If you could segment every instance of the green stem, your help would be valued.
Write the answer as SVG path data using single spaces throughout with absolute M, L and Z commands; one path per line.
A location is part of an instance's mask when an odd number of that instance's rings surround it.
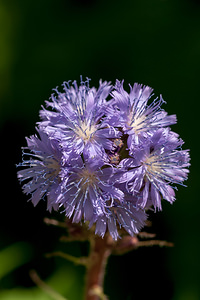
M 57 292 L 54 290 L 43 281 L 42 281 L 38 275 L 35 270 L 31 270 L 30 272 L 30 276 L 34 283 L 45 292 L 53 299 L 56 300 L 68 300 L 65 298 Z

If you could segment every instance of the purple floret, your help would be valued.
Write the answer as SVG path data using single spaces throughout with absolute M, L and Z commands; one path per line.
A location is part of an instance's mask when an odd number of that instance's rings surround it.
M 66 165 L 65 190 L 60 196 L 59 202 L 60 206 L 64 207 L 64 211 L 67 217 L 72 218 L 73 222 L 77 223 L 83 220 L 89 222 L 89 228 L 96 222 L 96 233 L 103 237 L 107 229 L 115 240 L 119 236 L 118 232 L 117 223 L 131 234 L 137 233 L 140 227 L 144 224 L 144 220 L 146 220 L 146 216 L 142 209 L 136 209 L 136 207 L 124 200 L 124 194 L 120 189 L 115 186 L 112 175 L 114 171 L 113 168 L 100 158 L 92 159 L 90 158 L 84 162 L 82 158 L 74 152 L 67 157 Z
M 155 99 L 148 104 L 153 95 L 153 89 L 147 86 L 136 83 L 131 87 L 130 85 L 130 92 L 129 94 L 124 90 L 123 85 L 123 81 L 121 82 L 117 80 L 113 91 L 112 92 L 112 96 L 113 98 L 110 103 L 111 103 L 109 123 L 114 126 L 122 128 L 124 133 L 129 135 L 128 136 L 127 144 L 129 148 L 133 147 L 139 143 L 140 139 L 144 137 L 148 137 L 153 132 L 159 128 L 169 126 L 176 123 L 176 115 L 172 115 L 168 116 L 166 112 L 160 108 L 164 101 L 161 95 L 159 99 Z
M 22 182 L 26 182 L 23 186 L 23 193 L 32 195 L 30 199 L 35 207 L 41 199 L 47 196 L 47 208 L 50 212 L 54 207 L 54 211 L 58 209 L 57 199 L 62 189 L 62 180 L 61 171 L 64 166 L 63 164 L 61 151 L 57 141 L 53 140 L 50 140 L 46 134 L 40 130 L 38 130 L 39 137 L 36 135 L 26 139 L 27 141 L 27 147 L 23 147 L 23 158 L 22 162 L 17 166 L 24 168 L 16 173 L 21 183 Z
M 109 83 L 100 81 L 98 90 L 89 87 L 89 80 L 81 83 L 79 87 L 75 80 L 72 86 L 68 83 L 63 83 L 64 92 L 60 93 L 56 88 L 57 96 L 53 93 L 50 101 L 46 101 L 47 106 L 52 108 L 54 110 L 52 111 L 44 109 L 39 113 L 43 121 L 38 124 L 49 136 L 59 141 L 66 152 L 76 151 L 79 154 L 83 154 L 90 157 L 93 157 L 97 155 L 104 155 L 106 150 L 112 150 L 112 139 L 120 136 L 121 134 L 118 130 L 108 124 L 105 114 L 107 110 L 108 103 L 106 99 L 112 88 L 112 87 Z
M 147 216 L 144 210 L 138 207 L 136 207 L 135 202 L 133 197 L 128 197 L 132 200 L 127 200 L 125 195 L 123 203 L 119 203 L 119 202 L 116 198 L 113 203 L 111 207 L 106 207 L 106 214 L 98 216 L 96 225 L 96 229 L 95 233 L 103 237 L 107 229 L 115 241 L 120 237 L 119 232 L 119 228 L 123 228 L 132 236 L 139 233 L 141 229 L 145 224 Z
M 180 147 L 183 143 L 176 133 L 172 132 L 168 129 L 159 129 L 148 140 L 144 139 L 138 147 L 131 153 L 130 151 L 130 158 L 124 159 L 120 162 L 121 175 L 118 175 L 118 183 L 126 183 L 126 187 L 127 191 L 137 198 L 137 206 L 144 208 L 148 208 L 153 205 L 155 209 L 157 208 L 161 211 L 161 200 L 162 198 L 171 203 L 175 201 L 175 194 L 173 184 L 182 184 L 187 178 L 189 163 L 189 150 L 180 150 Z

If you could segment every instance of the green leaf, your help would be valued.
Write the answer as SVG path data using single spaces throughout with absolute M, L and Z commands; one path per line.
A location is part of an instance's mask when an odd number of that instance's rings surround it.
M 19 242 L 14 244 L 13 244 L 4 249 L 0 251 L 0 279 L 9 273 L 28 262 L 32 258 L 33 254 L 33 253 L 31 246 L 27 243 L 23 242 Z

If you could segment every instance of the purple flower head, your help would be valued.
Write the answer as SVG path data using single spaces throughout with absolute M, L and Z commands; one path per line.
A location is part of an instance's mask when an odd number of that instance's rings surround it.
M 89 78 L 84 83 L 81 78 L 80 87 L 75 80 L 71 86 L 69 82 L 64 82 L 62 93 L 55 89 L 56 93 L 51 95 L 50 101 L 46 101 L 48 109 L 44 108 L 40 113 L 42 119 L 39 123 L 38 136 L 27 137 L 27 147 L 23 147 L 23 160 L 19 165 L 18 178 L 23 184 L 24 193 L 32 195 L 30 199 L 35 206 L 42 199 L 47 198 L 47 208 L 50 212 L 53 209 L 62 212 L 75 223 L 87 222 L 89 227 L 95 226 L 95 233 L 103 237 L 107 231 L 116 241 L 124 230 L 131 236 L 138 233 L 147 220 L 146 211 L 153 206 L 155 210 L 162 210 L 161 200 L 164 199 L 171 203 L 175 201 L 175 192 L 176 184 L 182 185 L 187 178 L 190 157 L 189 151 L 181 149 L 183 142 L 176 133 L 172 132 L 169 126 L 176 123 L 176 115 L 168 116 L 161 106 L 164 102 L 162 98 L 151 100 L 153 89 L 136 83 L 130 89 L 130 94 L 123 89 L 123 81 L 116 81 L 114 89 L 109 83 L 100 81 L 98 89 L 89 87 Z M 113 97 L 108 100 L 109 93 Z
M 168 116 L 166 112 L 160 107 L 164 102 L 161 95 L 159 99 L 155 99 L 149 105 L 148 102 L 153 95 L 152 93 L 153 89 L 147 86 L 136 83 L 131 87 L 130 85 L 130 92 L 129 94 L 124 90 L 123 85 L 123 81 L 121 82 L 117 80 L 114 91 L 112 93 L 113 98 L 111 102 L 113 109 L 110 114 L 110 124 L 117 127 L 121 127 L 126 135 L 128 134 L 127 144 L 129 148 L 139 143 L 140 138 L 144 137 L 148 137 L 152 131 L 158 130 L 159 128 L 169 126 L 176 123 L 176 115 Z
M 43 121 L 38 124 L 50 137 L 59 140 L 66 152 L 75 151 L 79 154 L 83 153 L 84 155 L 93 157 L 97 155 L 104 155 L 105 150 L 112 150 L 112 143 L 111 139 L 118 137 L 121 135 L 119 131 L 112 126 L 108 125 L 105 115 L 108 104 L 106 99 L 112 88 L 112 87 L 109 83 L 100 81 L 100 84 L 98 90 L 89 87 L 89 80 L 82 82 L 79 88 L 75 80 L 72 86 L 70 86 L 69 82 L 64 82 L 63 85 L 64 90 L 62 93 L 55 89 L 58 95 L 52 94 L 51 99 L 53 101 L 46 101 L 47 106 L 51 107 L 53 111 L 44 109 L 39 113 Z
M 161 204 L 161 200 L 162 198 L 172 203 L 175 199 L 175 194 L 173 184 L 182 184 L 183 181 L 187 179 L 188 169 L 186 168 L 190 165 L 189 160 L 190 160 L 188 150 L 180 150 L 180 147 L 183 143 L 176 133 L 172 132 L 168 128 L 164 129 L 160 129 L 153 134 L 148 140 L 144 139 L 134 152 L 135 153 L 130 153 L 131 158 L 124 159 L 119 163 L 123 171 L 119 177 L 118 182 L 122 183 L 126 181 L 126 190 L 137 198 L 137 206 L 144 208 L 148 208 L 152 205 L 160 210 L 162 209 Z
M 30 199 L 35 207 L 42 197 L 47 196 L 47 208 L 50 212 L 53 207 L 56 211 L 58 209 L 57 198 L 61 192 L 62 183 L 61 170 L 63 168 L 62 155 L 59 148 L 58 142 L 54 140 L 50 140 L 46 134 L 40 130 L 37 131 L 40 137 L 36 136 L 32 136 L 29 138 L 27 138 L 27 147 L 24 147 L 23 158 L 22 162 L 17 166 L 24 168 L 17 173 L 20 182 L 26 182 L 23 186 L 23 193 L 32 195 Z

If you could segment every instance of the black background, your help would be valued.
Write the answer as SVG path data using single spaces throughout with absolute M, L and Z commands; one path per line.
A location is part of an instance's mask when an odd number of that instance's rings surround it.
M 0 249 L 0 300 L 14 300 L 51 299 L 48 295 L 36 288 L 30 279 L 28 270 L 35 269 L 44 280 L 69 300 L 82 299 L 84 268 L 59 259 L 46 259 L 43 254 L 59 249 L 78 256 L 87 254 L 87 245 L 75 243 L 71 245 L 59 243 L 59 238 L 64 232 L 60 229 L 45 225 L 43 221 L 44 217 L 63 218 L 56 214 L 50 215 L 46 210 L 46 204 L 41 202 L 35 209 L 22 192 L 16 177 L 16 169 L 15 164 L 21 161 L 21 146 L 25 146 L 25 137 L 35 133 L 35 124 L 39 119 L 38 112 L 40 107 L 51 94 L 53 88 L 61 85 L 63 81 L 74 80 L 79 81 L 80 75 L 91 78 L 91 85 L 97 86 L 100 78 L 114 83 L 116 79 L 125 80 L 124 87 L 129 90 L 128 84 L 138 82 L 153 87 L 156 95 L 161 94 L 167 103 L 163 106 L 169 114 L 177 114 L 178 123 L 172 127 L 185 141 L 184 149 L 191 148 L 191 166 L 187 188 L 180 187 L 176 194 L 177 201 L 172 205 L 163 202 L 163 211 L 150 216 L 153 223 L 151 231 L 157 233 L 157 238 L 171 241 L 176 245 L 172 248 L 143 248 L 120 257 L 110 257 L 105 280 L 105 291 L 112 300 L 152 299 L 195 300 L 200 299 L 199 284 L 199 254 L 200 250 L 199 229 L 199 104 L 200 34 L 200 6 L 198 1 L 176 0 L 106 1 L 56 0 L 29 1 L 0 0 L 0 96 L 1 186 Z

